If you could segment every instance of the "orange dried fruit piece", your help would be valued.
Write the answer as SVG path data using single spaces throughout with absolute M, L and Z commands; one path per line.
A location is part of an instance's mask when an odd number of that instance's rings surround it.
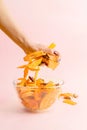
M 45 86 L 45 88 L 52 88 L 54 85 L 55 84 L 51 81 L 49 81 Z
M 69 97 L 73 97 L 73 94 L 71 93 L 63 93 L 59 96 Z
M 36 85 L 35 82 L 28 82 L 26 85 L 26 86 L 33 87 Z
M 39 89 L 37 89 L 34 93 L 34 97 L 36 101 L 40 101 L 41 100 L 40 93 L 41 93 Z
M 49 60 L 48 67 L 54 70 L 58 65 L 58 62 L 56 62 Z
M 33 67 L 32 68 L 28 66 L 28 69 L 32 71 L 39 71 L 40 69 L 40 67 L 39 66 Z
M 55 43 L 51 43 L 48 48 L 51 49 L 55 48 L 56 44 Z
M 25 80 L 25 78 L 18 78 L 18 80 Z
M 58 60 L 60 57 L 54 54 L 50 55 L 48 53 L 49 57 L 48 67 L 52 69 L 55 69 L 59 64 Z
M 24 77 L 25 79 L 28 75 L 29 68 L 27 67 L 25 67 L 24 72 Z
M 34 71 L 40 70 L 39 66 L 33 67 L 31 69 L 31 65 L 30 67 L 28 63 L 27 65 L 23 65 L 18 67 L 19 68 L 24 68 L 28 67 L 29 70 Z
M 39 109 L 39 106 L 37 101 L 28 97 L 26 101 L 26 98 L 23 102 L 22 100 L 22 103 L 29 111 L 35 111 Z
M 36 85 L 39 86 L 42 84 L 40 83 L 44 83 L 44 80 L 40 78 L 36 80 Z
M 34 81 L 36 82 L 37 77 L 38 75 L 38 71 L 35 72 Z
M 74 101 L 73 102 L 73 98 L 77 98 L 77 95 L 72 93 L 62 93 L 58 96 L 60 97 L 58 98 L 63 97 L 63 102 L 67 104 L 74 105 L 78 104 Z
M 71 105 L 75 105 L 78 104 L 70 99 L 64 99 L 63 102 Z
M 21 87 L 19 88 L 20 90 L 19 94 L 21 95 L 28 92 L 31 92 L 29 88 L 27 87 Z M 18 87 L 17 86 L 17 88 L 18 88 Z
M 52 54 L 48 54 L 44 56 L 43 57 L 42 63 L 46 64 L 46 66 L 52 69 L 54 69 L 59 65 L 59 61 L 58 63 L 60 57 L 59 56 L 59 55 Z
M 32 96 L 33 94 L 33 92 L 29 91 L 26 92 L 21 94 L 21 98 L 23 98 L 23 99 L 29 96 Z
M 50 91 L 48 91 L 48 93 L 43 97 L 45 98 L 42 98 L 40 105 L 40 110 L 41 110 L 45 109 L 49 107 L 54 103 L 56 99 L 58 94 L 58 90 L 54 88 Z
M 35 68 L 41 64 L 42 60 L 42 58 L 38 59 L 37 59 L 27 65 L 29 68 L 30 69 L 31 68 Z
M 25 78 L 21 78 L 21 81 L 17 83 L 17 86 L 25 86 L 26 80 Z
M 75 94 L 71 93 L 62 93 L 61 92 L 60 97 L 64 97 L 65 99 L 68 98 L 66 99 L 71 98 L 75 98 L 79 97 Z
M 25 68 L 27 66 L 25 65 L 21 65 L 23 66 L 19 66 L 18 68 Z
M 24 59 L 24 61 L 32 61 L 32 59 L 37 59 L 35 58 L 41 57 L 46 54 L 45 52 L 41 51 L 37 51 L 35 52 L 34 52 L 25 56 Z

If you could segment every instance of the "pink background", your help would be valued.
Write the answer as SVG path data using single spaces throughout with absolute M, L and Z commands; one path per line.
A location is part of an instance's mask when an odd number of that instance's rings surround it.
M 23 62 L 22 59 L 25 54 L 21 49 L 17 46 L 0 30 L 0 130 L 58 130 L 87 130 L 87 93 L 87 53 L 87 4 L 86 0 L 30 0 L 32 1 L 26 0 L 5 0 L 6 4 L 12 15 L 15 20 L 29 38 L 31 41 L 35 42 L 49 45 L 51 42 L 55 42 L 57 45 L 56 49 L 61 53 L 62 60 L 60 66 L 53 72 L 50 70 L 45 70 L 48 72 L 44 74 L 42 70 L 41 76 L 48 77 L 48 81 L 50 79 L 56 81 L 62 78 L 65 82 L 63 89 L 69 92 L 73 92 L 79 95 L 78 101 L 77 99 L 78 104 L 75 106 L 70 106 L 57 101 L 52 108 L 48 111 L 42 113 L 32 114 L 34 113 L 29 113 L 23 110 L 23 108 L 18 99 L 15 89 L 13 85 L 13 81 L 17 78 L 19 71 L 15 68 Z

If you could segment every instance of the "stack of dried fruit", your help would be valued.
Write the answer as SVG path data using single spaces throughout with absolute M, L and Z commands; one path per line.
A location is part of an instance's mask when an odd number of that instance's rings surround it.
M 20 98 L 21 98 L 23 105 L 31 111 L 33 111 L 42 110 L 47 108 L 51 106 L 55 101 L 57 97 L 64 97 L 64 102 L 67 103 L 74 105 L 76 103 L 72 101 L 71 98 L 72 97 L 76 97 L 74 96 L 76 95 L 72 96 L 72 94 L 65 94 L 61 93 L 61 91 L 60 84 L 56 83 L 56 85 L 54 82 L 50 81 L 47 83 L 43 80 L 45 79 L 37 78 L 37 77 L 40 70 L 40 66 L 43 64 L 50 68 L 54 70 L 58 65 L 59 63 L 60 57 L 58 53 L 56 52 L 52 53 L 54 54 L 49 54 L 42 51 L 38 51 L 27 55 L 24 57 L 24 61 L 25 61 L 29 62 L 25 65 L 18 67 L 19 68 L 23 68 L 24 70 L 24 74 L 23 78 L 19 78 L 17 83 L 17 87 L 16 87 Z M 34 77 L 32 77 L 29 75 L 29 71 L 34 71 L 35 73 Z M 55 46 L 55 44 L 53 43 L 48 47 L 51 49 L 53 49 Z M 20 83 L 19 81 L 20 79 Z

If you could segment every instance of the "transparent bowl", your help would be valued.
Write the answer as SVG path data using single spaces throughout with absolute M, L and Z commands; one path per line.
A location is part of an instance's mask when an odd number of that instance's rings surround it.
M 21 100 L 22 103 L 25 107 L 26 108 L 30 111 L 33 112 L 37 111 L 41 111 L 47 109 L 52 106 L 58 97 L 61 92 L 61 87 L 60 85 L 52 87 L 46 88 L 42 87 L 40 88 L 33 86 L 35 87 L 30 86 L 32 87 L 28 86 L 19 86 L 15 83 L 16 88 L 18 95 Z

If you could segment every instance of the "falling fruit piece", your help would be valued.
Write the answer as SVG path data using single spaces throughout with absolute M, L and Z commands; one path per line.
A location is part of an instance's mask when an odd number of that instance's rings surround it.
M 56 44 L 52 43 L 51 43 L 48 48 L 51 49 L 55 48 Z

